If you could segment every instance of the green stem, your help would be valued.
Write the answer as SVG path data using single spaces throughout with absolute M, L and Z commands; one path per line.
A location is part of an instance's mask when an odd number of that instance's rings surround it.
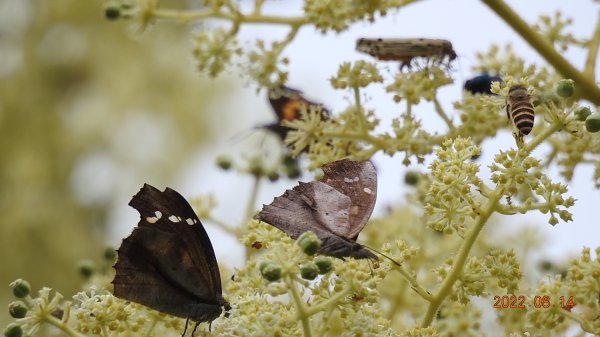
M 308 23 L 304 17 L 287 17 L 263 15 L 255 13 L 246 15 L 242 15 L 235 13 L 227 13 L 212 9 L 202 10 L 183 10 L 161 9 L 157 9 L 152 12 L 154 18 L 176 20 L 185 23 L 204 20 L 210 18 L 212 18 L 248 23 L 279 24 L 286 25 L 298 26 Z
M 146 337 L 148 337 L 152 335 L 155 328 L 158 322 L 158 318 L 157 316 L 153 316 L 153 322 L 152 320 L 151 325 L 148 329 L 143 336 Z
M 242 223 L 246 223 L 248 219 L 251 219 L 253 214 L 255 210 L 255 205 L 259 188 L 260 184 L 260 177 L 256 176 L 254 176 L 254 180 L 253 185 L 250 192 L 250 196 L 247 205 L 245 214 L 245 218 Z
M 595 328 L 589 321 L 584 319 L 578 315 L 566 310 L 561 310 L 560 313 L 564 316 L 580 324 L 581 329 L 585 331 L 594 335 L 600 335 L 600 329 Z
M 285 282 L 290 293 L 297 310 L 297 317 L 301 322 L 304 334 L 304 337 L 312 337 L 312 332 L 309 319 L 309 315 L 307 315 L 307 309 L 304 304 L 299 294 L 294 281 L 288 276 L 285 277 Z
M 530 153 L 538 146 L 549 137 L 563 127 L 562 122 L 558 121 L 548 127 L 540 133 L 538 133 L 534 139 L 525 145 L 522 150 L 524 150 Z
M 56 318 L 49 314 L 44 317 L 44 321 L 49 324 L 52 325 L 61 330 L 69 336 L 72 337 L 86 337 L 85 335 L 81 334 L 76 331 L 72 329 L 67 325 L 62 323 L 62 321 Z
M 349 286 L 341 291 L 337 292 L 331 297 L 326 300 L 319 303 L 311 306 L 306 309 L 304 313 L 308 316 L 311 316 L 317 313 L 325 310 L 325 309 L 334 305 L 347 295 L 350 291 Z
M 430 302 L 433 300 L 433 299 L 430 293 L 425 289 L 421 287 L 415 277 L 409 273 L 400 266 L 398 266 L 394 264 L 392 264 L 392 269 L 400 273 L 409 283 L 412 289 L 424 299 Z
M 595 70 L 596 60 L 598 55 L 598 51 L 600 44 L 600 17 L 599 17 L 596 25 L 595 30 L 589 42 L 588 46 L 588 53 L 585 64 L 584 69 L 584 75 L 591 79 L 593 82 L 595 79 Z
M 260 15 L 261 10 L 264 0 L 255 0 L 254 3 L 254 8 L 252 14 L 255 15 Z
M 366 117 L 365 116 L 363 112 L 360 96 L 360 91 L 358 87 L 353 87 L 354 97 L 355 100 L 356 114 L 358 121 L 360 129 L 360 134 L 364 135 L 368 134 Z
M 221 229 L 229 234 L 234 235 L 232 236 L 237 236 L 238 232 L 234 229 L 225 224 L 224 222 L 215 218 L 211 216 L 210 216 L 206 218 L 209 222 L 211 222 Z
M 549 209 L 549 203 L 539 203 L 537 204 L 526 205 L 514 206 L 499 206 L 497 210 L 498 213 L 505 215 L 512 215 L 518 213 L 522 213 L 533 210 L 540 210 L 544 208 Z
M 505 3 L 501 0 L 482 0 L 482 2 L 488 6 L 530 44 L 536 51 L 564 77 L 572 79 L 576 82 L 578 94 L 582 97 L 600 106 L 600 88 L 597 87 L 592 78 L 586 76 L 574 67 L 559 53 L 554 48 L 547 40 L 534 30 L 515 12 Z
M 453 265 L 449 273 L 444 280 L 438 291 L 433 295 L 429 306 L 425 316 L 422 321 L 421 326 L 428 327 L 431 323 L 445 298 L 451 294 L 453 285 L 458 279 L 460 275 L 471 250 L 479 234 L 487 221 L 494 212 L 503 194 L 503 188 L 497 188 L 490 196 L 485 207 L 483 207 L 477 222 L 466 237 L 462 245 L 458 254 L 454 259 Z
M 447 125 L 449 129 L 449 134 L 454 134 L 456 131 L 456 129 L 452 122 L 443 109 L 438 100 L 437 97 L 434 97 L 433 102 L 437 113 L 444 121 Z

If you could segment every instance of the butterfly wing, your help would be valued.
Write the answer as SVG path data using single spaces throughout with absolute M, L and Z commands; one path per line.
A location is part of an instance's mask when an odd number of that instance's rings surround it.
M 291 190 L 286 190 L 283 195 L 276 197 L 272 203 L 268 205 L 264 205 L 262 209 L 256 217 L 261 221 L 266 222 L 283 231 L 295 240 L 303 233 L 307 231 L 313 231 L 320 239 L 332 235 L 330 232 L 316 221 L 313 216 L 312 210 L 300 193 L 293 189 Z
M 342 194 L 348 196 L 351 202 L 349 210 L 349 229 L 346 238 L 356 240 L 356 238 L 369 219 L 375 206 L 377 190 L 377 176 L 374 165 L 369 161 L 355 161 L 344 159 L 327 164 L 322 167 L 324 174 L 320 181 L 334 188 Z
M 328 210 L 326 205 L 317 205 L 324 200 L 329 200 L 331 193 L 330 188 L 324 191 L 319 186 L 323 183 L 317 182 L 301 183 L 292 190 L 286 190 L 282 196 L 276 197 L 272 203 L 264 206 L 257 216 L 259 220 L 266 222 L 283 231 L 296 240 L 303 232 L 312 231 L 321 241 L 320 253 L 340 258 L 348 257 L 378 259 L 375 255 L 359 244 L 352 240 L 336 234 L 325 225 L 332 219 L 344 219 L 343 210 L 346 206 L 341 206 L 345 201 L 334 200 L 333 203 L 340 203 L 338 211 L 342 210 L 331 217 L 322 213 Z M 337 191 L 335 195 L 342 199 L 349 199 Z M 347 222 L 347 219 L 339 223 Z
M 168 188 L 163 193 L 147 184 L 131 200 L 130 205 L 140 212 L 141 218 L 138 226 L 129 237 L 124 240 L 119 250 L 119 259 L 115 265 L 116 275 L 113 282 L 115 295 L 151 307 L 160 311 L 182 317 L 189 317 L 199 322 L 212 320 L 220 315 L 222 306 L 229 306 L 222 296 L 220 277 L 214 252 L 208 236 L 199 220 L 186 200 L 177 192 Z
M 350 230 L 349 217 L 351 202 L 350 198 L 337 190 L 331 186 L 319 181 L 315 181 L 308 183 L 301 183 L 293 189 L 299 193 L 310 208 L 314 219 L 321 225 L 336 235 L 347 238 Z
M 283 120 L 291 121 L 299 118 L 301 110 L 303 107 L 308 110 L 310 106 L 316 106 L 321 104 L 310 101 L 303 96 L 301 91 L 284 86 L 279 86 L 269 90 L 268 95 L 269 102 L 278 119 L 278 122 L 265 125 L 263 127 L 277 134 L 283 141 L 291 129 L 280 124 Z M 329 113 L 326 109 L 322 108 L 322 115 L 325 119 L 329 117 Z

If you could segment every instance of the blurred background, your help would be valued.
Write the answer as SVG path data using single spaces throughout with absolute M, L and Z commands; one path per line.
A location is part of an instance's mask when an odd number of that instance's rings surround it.
M 84 258 L 99 259 L 105 246 L 116 247 L 138 222 L 138 213 L 126 205 L 145 181 L 159 188 L 169 186 L 190 197 L 212 193 L 218 202 L 213 216 L 233 228 L 242 220 L 252 184 L 251 177 L 222 171 L 214 165 L 217 155 L 243 156 L 262 151 L 266 142 L 277 146 L 276 140 L 253 127 L 275 120 L 263 92 L 257 93 L 255 86 L 234 70 L 214 81 L 196 71 L 191 55 L 192 44 L 191 31 L 203 28 L 167 23 L 153 24 L 143 31 L 128 21 L 109 22 L 103 16 L 103 1 L 68 1 L 0 0 L 0 290 L 0 304 L 3 308 L 12 298 L 7 284 L 20 277 L 29 280 L 34 290 L 48 285 L 68 297 L 79 289 L 83 278 L 77 274 L 78 261 Z M 442 88 L 439 96 L 446 111 L 452 115 L 452 102 L 461 99 L 463 82 L 476 74 L 470 71 L 477 51 L 486 51 L 490 45 L 511 43 L 517 53 L 530 62 L 543 63 L 542 59 L 484 5 L 476 0 L 432 0 L 412 5 L 372 23 L 359 23 L 343 34 L 321 34 L 310 28 L 303 28 L 284 54 L 290 59 L 288 85 L 304 91 L 308 98 L 322 103 L 334 113 L 348 105 L 347 93 L 331 89 L 327 79 L 334 75 L 340 62 L 370 58 L 353 50 L 358 37 L 422 37 L 450 39 L 459 55 L 452 74 L 456 84 Z M 600 233 L 592 210 L 599 204 L 600 192 L 593 188 L 591 167 L 581 166 L 569 186 L 569 194 L 577 198 L 573 222 L 552 227 L 542 214 L 512 216 L 499 221 L 507 229 L 530 225 L 548 241 L 542 256 L 563 260 L 578 252 L 582 246 L 599 247 Z M 580 38 L 590 37 L 598 17 L 598 6 L 592 1 L 567 2 L 558 0 L 529 2 L 506 1 L 531 24 L 542 14 L 552 16 L 557 10 L 574 19 L 573 34 Z M 408 188 L 402 183 L 407 169 L 402 163 L 402 156 L 388 157 L 377 155 L 374 160 L 379 172 L 379 191 L 375 217 L 387 208 L 402 205 Z M 230 267 L 242 264 L 243 252 L 236 239 L 206 222 L 219 261 Z M 371 99 L 367 104 L 376 109 L 384 126 L 402 110 L 381 87 L 367 88 Z M 239 39 L 250 44 L 257 36 L 268 41 L 284 37 L 287 27 L 256 25 L 242 28 Z M 490 176 L 487 167 L 496 152 L 515 146 L 508 131 L 483 144 L 482 177 Z M 295 184 L 296 180 L 283 179 L 260 186 L 256 209 Z M 300 15 L 300 1 L 267 2 L 267 14 Z M 416 112 L 430 131 L 444 131 L 444 123 L 431 113 L 433 106 L 425 104 Z M 586 53 L 581 49 L 570 49 L 564 54 L 577 68 L 582 66 Z M 165 6 L 184 9 L 184 1 L 160 1 Z M 533 155 L 541 159 L 546 151 L 542 146 Z M 0 324 L 4 325 L 10 316 L 0 314 Z M 560 181 L 557 172 L 551 171 L 550 176 Z M 426 169 L 415 164 L 408 169 Z M 310 173 L 300 179 L 310 180 Z

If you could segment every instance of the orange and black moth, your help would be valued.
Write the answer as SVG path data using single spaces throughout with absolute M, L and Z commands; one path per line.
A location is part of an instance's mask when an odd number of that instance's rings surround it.
M 356 50 L 371 55 L 379 60 L 390 61 L 401 61 L 401 69 L 406 66 L 410 67 L 413 59 L 419 57 L 424 58 L 430 61 L 435 65 L 442 64 L 445 60 L 449 63 L 457 57 L 451 42 L 443 39 L 413 38 L 361 38 L 357 41 Z
M 266 129 L 275 133 L 283 140 L 285 139 L 290 128 L 281 124 L 282 121 L 291 121 L 299 118 L 302 109 L 310 110 L 310 106 L 321 106 L 321 113 L 323 118 L 326 119 L 329 117 L 329 112 L 324 108 L 322 104 L 310 101 L 303 96 L 301 91 L 284 86 L 279 86 L 269 90 L 268 95 L 269 102 L 271 105 L 279 121 L 262 126 Z
M 524 135 L 528 135 L 533 128 L 535 115 L 531 97 L 528 92 L 527 88 L 522 85 L 517 84 L 510 87 L 506 99 L 506 107 L 507 117 L 517 129 L 516 138 L 522 141 Z

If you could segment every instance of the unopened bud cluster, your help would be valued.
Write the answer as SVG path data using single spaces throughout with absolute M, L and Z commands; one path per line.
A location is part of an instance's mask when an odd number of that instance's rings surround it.
M 331 258 L 324 256 L 317 256 L 300 265 L 299 270 L 300 275 L 303 279 L 310 280 L 314 280 L 319 275 L 327 274 L 332 268 L 332 263 Z M 308 231 L 300 235 L 296 241 L 302 252 L 308 256 L 312 257 L 317 253 L 321 246 L 321 243 L 317 236 L 312 232 Z M 275 282 L 281 279 L 283 273 L 282 271 L 282 267 L 275 262 L 270 260 L 260 262 L 259 269 L 262 276 L 270 282 Z

